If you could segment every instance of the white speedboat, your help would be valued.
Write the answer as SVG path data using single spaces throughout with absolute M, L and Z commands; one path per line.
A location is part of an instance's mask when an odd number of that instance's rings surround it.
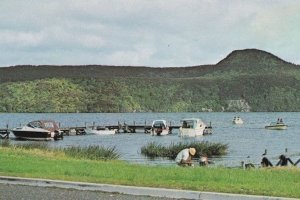
M 266 129 L 273 130 L 283 130 L 287 129 L 287 125 L 282 122 L 278 122 L 274 123 L 276 122 L 271 122 L 270 125 L 265 126 Z
M 166 120 L 155 120 L 152 122 L 151 131 L 151 135 L 156 136 L 160 136 L 169 134 L 170 132 L 169 128 L 167 124 Z
M 234 123 L 232 124 L 243 124 L 243 120 L 238 116 L 239 117 L 236 116 L 234 117 L 232 122 Z
M 179 136 L 182 137 L 191 137 L 200 136 L 204 134 L 204 130 L 206 129 L 206 125 L 201 119 L 195 118 L 189 118 L 181 120 L 181 124 L 182 124 L 180 128 L 179 129 Z
M 117 130 L 115 129 L 111 129 L 99 127 L 93 128 L 95 127 L 88 127 L 84 129 L 84 131 L 86 134 L 101 135 L 111 135 L 116 134 Z
M 37 121 L 33 121 L 22 127 L 19 127 L 12 129 L 13 134 L 14 134 L 17 139 L 34 140 L 50 140 L 54 139 L 55 140 L 59 139 L 63 139 L 63 133 L 55 122 L 51 120 L 39 120 Z

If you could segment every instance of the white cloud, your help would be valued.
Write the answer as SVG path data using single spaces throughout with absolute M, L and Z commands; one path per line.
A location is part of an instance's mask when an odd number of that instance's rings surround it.
M 149 60 L 153 54 L 153 50 L 152 49 L 142 48 L 137 48 L 137 49 L 130 51 L 121 51 L 113 52 L 112 54 L 108 55 L 106 59 L 109 60 L 113 60 L 115 64 L 113 65 L 132 65 L 137 66 L 141 65 L 141 63 L 149 61 Z
M 151 1 L 141 0 L 91 0 L 87 1 L 75 0 L 28 0 L 24 1 L 12 0 L 2 0 L 0 4 L 0 66 L 20 64 L 100 64 L 123 65 L 162 66 L 185 66 L 216 63 L 223 58 L 233 50 L 247 48 L 258 48 L 266 50 L 292 62 L 300 62 L 297 53 L 300 49 L 299 39 L 300 29 L 298 25 L 300 18 L 300 3 L 293 1 L 267 0 L 263 1 L 223 0 L 155 0 Z
M 0 44 L 2 48 L 6 48 L 11 47 L 9 48 L 18 47 L 32 47 L 37 46 L 41 43 L 43 39 L 43 35 L 41 33 L 37 32 L 29 32 L 8 30 L 4 30 L 0 32 Z

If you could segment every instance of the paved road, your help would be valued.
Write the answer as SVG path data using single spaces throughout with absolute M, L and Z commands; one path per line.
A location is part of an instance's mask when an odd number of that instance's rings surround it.
M 20 185 L 4 184 L 0 183 L 0 199 L 3 200 L 57 200 L 55 199 L 64 200 L 170 200 L 173 198 L 165 198 L 145 196 L 138 196 L 122 194 L 115 193 L 111 193 L 96 191 L 79 190 L 73 189 L 56 188 L 50 187 L 28 186 L 24 185 Z
M 158 188 L 140 187 L 128 186 L 104 184 L 85 183 L 43 179 L 35 179 L 15 177 L 0 176 L 0 200 L 21 199 L 28 200 L 26 199 L 35 200 L 52 200 L 56 199 L 65 200 L 71 199 L 72 200 L 98 199 L 119 200 L 157 200 L 186 199 L 213 200 L 286 200 L 289 198 L 284 198 L 261 196 L 242 195 L 196 191 L 169 189 Z

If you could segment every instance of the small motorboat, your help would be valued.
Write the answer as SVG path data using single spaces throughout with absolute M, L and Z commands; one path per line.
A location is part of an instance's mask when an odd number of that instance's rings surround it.
M 234 117 L 232 122 L 234 123 L 232 124 L 243 124 L 243 120 L 238 116 L 236 116 Z
M 277 122 L 271 122 L 270 125 L 265 126 L 266 129 L 273 130 L 283 130 L 287 129 L 287 125 L 285 124 L 284 123 L 282 119 L 280 118 L 278 118 Z
M 152 122 L 151 131 L 151 135 L 154 136 L 161 136 L 169 134 L 170 132 L 169 128 L 167 124 L 166 120 L 155 120 Z
M 110 129 L 103 127 L 101 127 L 97 126 L 99 127 L 94 128 L 96 127 L 88 127 L 84 129 L 85 134 L 101 135 L 111 135 L 116 134 L 117 130 L 118 129 Z
M 22 127 L 19 127 L 12 129 L 12 133 L 14 134 L 17 139 L 34 140 L 54 140 L 63 139 L 63 133 L 55 122 L 51 120 L 40 120 L 36 121 L 33 121 Z
M 204 135 L 207 133 L 211 133 L 211 129 L 209 130 L 206 125 L 201 119 L 195 118 L 189 118 L 181 120 L 182 125 L 181 126 L 179 129 L 179 136 L 182 137 L 192 137 Z M 204 131 L 207 129 L 209 131 Z
M 265 126 L 266 129 L 273 130 L 283 130 L 287 129 L 287 125 L 282 122 L 271 122 L 270 125 Z

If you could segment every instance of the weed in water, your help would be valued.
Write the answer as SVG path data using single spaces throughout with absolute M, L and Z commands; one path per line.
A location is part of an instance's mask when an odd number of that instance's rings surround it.
M 204 154 L 210 157 L 211 156 L 219 156 L 226 155 L 227 153 L 228 145 L 226 144 L 217 143 L 203 142 L 194 142 L 186 143 L 180 142 L 176 144 L 172 143 L 167 147 L 164 146 L 155 142 L 151 142 L 141 148 L 141 153 L 146 156 L 150 158 L 162 157 L 166 157 L 172 159 L 174 159 L 179 152 L 183 149 L 192 147 L 196 149 L 196 153 L 195 157 L 198 157 Z

